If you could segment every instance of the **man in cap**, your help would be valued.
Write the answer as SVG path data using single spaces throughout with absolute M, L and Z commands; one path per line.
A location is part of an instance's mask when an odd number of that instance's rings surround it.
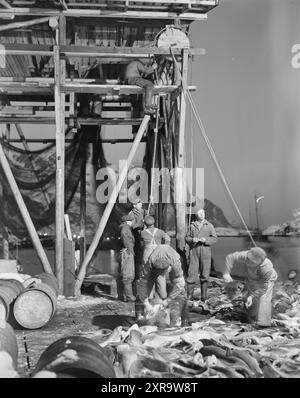
M 186 237 L 186 241 L 190 248 L 190 258 L 187 281 L 187 289 L 188 298 L 192 298 L 195 285 L 198 279 L 199 270 L 200 272 L 201 299 L 204 303 L 207 298 L 207 291 L 208 281 L 211 269 L 211 246 L 217 242 L 218 237 L 212 224 L 205 219 L 205 212 L 203 208 L 197 211 L 197 220 L 191 223 L 190 228 Z
M 140 317 L 143 311 L 143 307 L 151 308 L 151 305 L 149 301 L 151 293 L 156 283 L 156 292 L 161 300 L 161 303 L 165 306 L 169 306 L 170 310 L 171 324 L 177 321 L 171 317 L 175 313 L 174 308 L 180 306 L 181 308 L 181 312 L 186 311 L 186 298 L 185 283 L 180 256 L 170 245 L 163 245 L 153 251 L 144 267 L 137 283 L 137 298 L 139 306 L 137 308 L 137 316 Z M 166 287 L 161 281 L 166 281 L 167 274 L 169 274 L 169 279 L 171 284 L 171 288 L 168 294 Z M 162 256 L 164 250 L 166 251 L 166 255 Z M 155 250 L 160 252 L 156 255 Z
M 157 64 L 151 60 L 147 60 L 143 61 L 137 59 L 132 61 L 127 65 L 125 73 L 125 82 L 130 85 L 136 85 L 140 87 L 145 89 L 144 102 L 143 100 L 144 111 L 146 114 L 150 114 L 154 113 L 157 107 L 152 105 L 152 98 L 154 85 L 152 81 L 148 80 L 149 79 L 145 78 L 154 73 L 157 68 Z
M 122 217 L 122 223 L 120 226 L 120 233 L 121 243 L 123 247 L 120 252 L 121 262 L 121 268 L 120 272 L 123 284 L 124 292 L 124 301 L 135 301 L 135 298 L 133 294 L 132 286 L 135 276 L 134 253 L 135 238 L 132 232 L 131 226 L 135 218 L 129 214 Z
M 274 284 L 277 279 L 277 274 L 271 261 L 267 257 L 265 251 L 259 247 L 254 247 L 246 251 L 235 252 L 228 255 L 227 254 L 225 268 L 223 275 L 224 282 L 231 282 L 232 280 L 230 273 L 234 265 L 246 267 L 247 273 L 247 280 L 246 289 L 248 294 L 245 305 L 248 310 L 249 323 L 256 323 L 258 327 L 267 327 L 271 325 L 272 302 L 271 302 Z

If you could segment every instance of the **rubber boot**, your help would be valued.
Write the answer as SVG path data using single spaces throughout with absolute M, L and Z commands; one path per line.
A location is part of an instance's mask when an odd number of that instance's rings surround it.
M 124 301 L 126 302 L 131 301 L 129 302 L 134 302 L 135 300 L 135 298 L 133 294 L 132 287 L 132 282 L 123 282 L 124 288 L 124 293 L 125 297 Z
M 188 300 L 192 300 L 194 291 L 194 284 L 191 284 L 187 283 L 187 296 Z
M 150 111 L 154 112 L 157 110 L 157 106 L 152 105 L 153 88 L 148 86 L 145 88 L 144 105 L 145 114 L 147 109 L 148 113 Z
M 205 302 L 207 299 L 207 292 L 208 282 L 202 282 L 200 283 L 201 289 L 201 301 Z

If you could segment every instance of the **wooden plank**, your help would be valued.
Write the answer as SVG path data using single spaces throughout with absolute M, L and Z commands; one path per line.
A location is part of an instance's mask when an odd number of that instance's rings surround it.
M 76 243 L 71 240 L 65 238 L 64 241 L 64 279 L 63 277 L 64 284 L 63 289 L 63 293 L 65 297 L 73 297 L 74 295 L 75 277 L 75 244 Z
M 132 143 L 133 141 L 133 139 L 125 138 L 127 139 L 120 138 L 117 138 L 113 139 L 102 139 L 101 142 L 104 143 L 116 144 L 121 143 Z M 44 144 L 51 143 L 55 143 L 56 140 L 54 139 L 49 138 L 47 139 L 27 139 L 27 142 L 30 143 L 40 143 Z M 20 139 L 9 139 L 8 142 L 11 143 L 22 143 L 22 140 Z M 141 141 L 142 142 L 147 142 L 147 138 L 145 137 L 143 137 Z M 71 139 L 65 139 L 65 142 L 73 142 L 73 140 Z
M 70 240 L 72 240 L 72 234 L 71 229 L 70 222 L 68 214 L 65 214 L 64 217 L 66 232 L 67 238 Z
M 35 25 L 44 23 L 49 21 L 49 17 L 45 17 L 43 18 L 35 19 L 33 20 L 16 22 L 5 25 L 0 25 L 0 32 L 2 31 L 13 30 L 21 28 L 26 28 L 30 26 L 34 26 Z
M 9 9 L 13 8 L 12 7 L 6 0 L 0 0 L 0 5 L 1 5 L 6 8 Z
M 84 153 L 82 161 L 81 173 L 80 178 L 80 266 L 83 262 L 86 254 L 86 158 L 87 160 L 86 151 L 86 142 L 84 142 Z
M 30 236 L 37 253 L 40 261 L 45 272 L 53 274 L 53 272 L 48 259 L 39 239 L 39 238 L 24 201 L 11 170 L 3 149 L 1 142 L 0 144 L 0 162 L 16 201 L 19 209 L 29 233 Z
M 100 125 L 139 125 L 143 119 L 139 118 L 131 119 L 123 118 L 77 118 L 78 125 L 91 125 L 95 126 Z M 10 116 L 0 117 L 0 123 L 8 123 L 31 124 L 42 124 L 51 125 L 55 124 L 55 117 L 47 117 L 33 116 L 27 117 L 22 115 L 18 117 L 14 115 Z M 65 122 L 67 123 L 69 119 L 65 117 Z M 161 118 L 160 122 L 163 123 L 163 119 Z M 152 121 L 150 124 L 153 125 Z
M 56 250 L 56 276 L 58 281 L 59 291 L 61 294 L 63 291 L 64 265 L 64 251 L 63 247 L 64 235 L 64 210 L 65 186 L 64 182 L 65 156 L 65 133 L 65 94 L 61 91 L 61 87 L 65 82 L 65 59 L 60 59 L 59 44 L 65 44 L 66 38 L 66 24 L 65 17 L 60 17 L 58 35 L 58 44 L 54 48 L 55 97 L 55 109 L 56 131 L 56 207 L 55 218 L 56 240 L 55 248 Z
M 91 93 L 117 95 L 140 94 L 144 93 L 144 89 L 139 87 L 135 85 L 116 85 L 86 84 L 66 83 L 62 90 L 66 92 L 70 92 L 74 91 L 80 93 Z M 163 93 L 170 93 L 178 89 L 178 86 L 174 85 L 165 85 L 163 86 L 154 86 L 153 92 L 154 94 Z
M 178 147 L 176 171 L 175 180 L 175 195 L 176 217 L 176 235 L 177 247 L 180 251 L 184 251 L 185 241 L 185 236 L 186 204 L 186 179 L 184 175 L 185 161 L 185 134 L 186 112 L 186 96 L 185 91 L 182 91 L 180 98 L 179 128 L 178 135 Z M 187 85 L 188 67 L 188 56 L 187 51 L 185 48 L 183 51 L 181 79 L 182 77 L 182 84 Z
M 114 56 L 121 59 L 124 57 L 125 59 L 138 57 L 139 58 L 147 58 L 151 55 L 162 55 L 169 56 L 171 51 L 167 48 L 147 47 L 140 47 L 136 46 L 132 47 L 116 47 L 94 46 L 85 46 L 65 45 L 60 48 L 61 53 L 62 53 L 69 57 L 73 57 L 86 56 L 84 57 L 93 56 L 103 58 L 107 57 L 111 58 Z M 28 54 L 33 55 L 44 55 L 53 56 L 53 46 L 29 44 L 22 45 L 17 43 L 10 44 L 5 44 L 6 55 L 24 55 Z M 205 55 L 205 49 L 201 48 L 190 48 L 189 51 L 190 56 Z M 180 55 L 182 50 L 175 47 L 174 46 L 173 51 L 175 55 Z
M 85 258 L 81 266 L 75 285 L 75 294 L 77 297 L 80 293 L 80 289 L 84 278 L 86 273 L 87 268 L 98 245 L 112 210 L 115 204 L 121 188 L 124 181 L 127 175 L 128 169 L 134 157 L 139 145 L 142 138 L 147 128 L 150 119 L 150 115 L 145 115 L 143 120 L 137 133 L 131 148 L 129 152 L 126 164 L 120 173 L 117 184 L 115 185 L 104 211 L 96 232 L 92 242 L 88 250 Z
M 96 18 L 122 18 L 145 19 L 169 19 L 173 20 L 179 18 L 185 20 L 206 20 L 207 16 L 202 9 L 199 9 L 199 14 L 196 10 L 193 12 L 182 13 L 167 11 L 156 12 L 146 11 L 133 11 L 129 10 L 124 12 L 100 10 L 78 9 L 69 9 L 69 11 L 61 11 L 43 8 L 23 8 L 18 8 L 4 9 L 0 11 L 4 15 L 15 15 L 32 16 L 36 15 L 76 17 L 79 18 L 83 17 Z

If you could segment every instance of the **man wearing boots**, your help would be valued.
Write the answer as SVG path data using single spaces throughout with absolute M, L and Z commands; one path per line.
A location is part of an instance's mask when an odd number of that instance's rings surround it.
M 135 298 L 133 294 L 132 286 L 135 276 L 134 251 L 135 239 L 131 228 L 134 218 L 132 215 L 126 215 L 122 217 L 122 223 L 120 227 L 120 233 L 121 243 L 123 247 L 120 252 L 121 262 L 121 272 L 120 272 L 123 284 L 124 294 L 124 301 L 135 301 Z
M 211 245 L 217 242 L 217 236 L 213 225 L 205 219 L 205 213 L 204 209 L 200 209 L 197 213 L 197 220 L 191 223 L 190 229 L 186 237 L 186 241 L 190 248 L 190 261 L 187 280 L 187 289 L 188 299 L 192 298 L 195 285 L 198 279 L 198 275 L 200 272 L 201 301 L 205 302 L 207 298 L 207 292 L 208 280 L 211 269 Z
M 150 63 L 153 61 L 145 60 L 147 61 L 141 60 L 133 60 L 127 65 L 125 73 L 125 83 L 131 85 L 136 85 L 145 89 L 144 102 L 143 101 L 144 110 L 145 114 L 151 114 L 156 111 L 157 107 L 152 105 L 152 101 L 153 89 L 154 85 L 153 82 L 145 78 L 153 73 L 157 69 L 157 65 L 154 61 L 151 66 Z

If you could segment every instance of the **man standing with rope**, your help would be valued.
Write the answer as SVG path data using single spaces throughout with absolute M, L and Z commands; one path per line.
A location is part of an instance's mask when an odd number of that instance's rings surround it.
M 186 241 L 190 248 L 190 262 L 188 270 L 187 287 L 188 298 L 192 298 L 195 285 L 198 279 L 199 270 L 200 272 L 201 299 L 204 303 L 207 298 L 208 279 L 211 271 L 211 245 L 217 242 L 218 237 L 212 224 L 205 219 L 205 213 L 204 209 L 200 209 L 197 213 L 198 220 L 191 223 L 190 228 L 186 237 Z

